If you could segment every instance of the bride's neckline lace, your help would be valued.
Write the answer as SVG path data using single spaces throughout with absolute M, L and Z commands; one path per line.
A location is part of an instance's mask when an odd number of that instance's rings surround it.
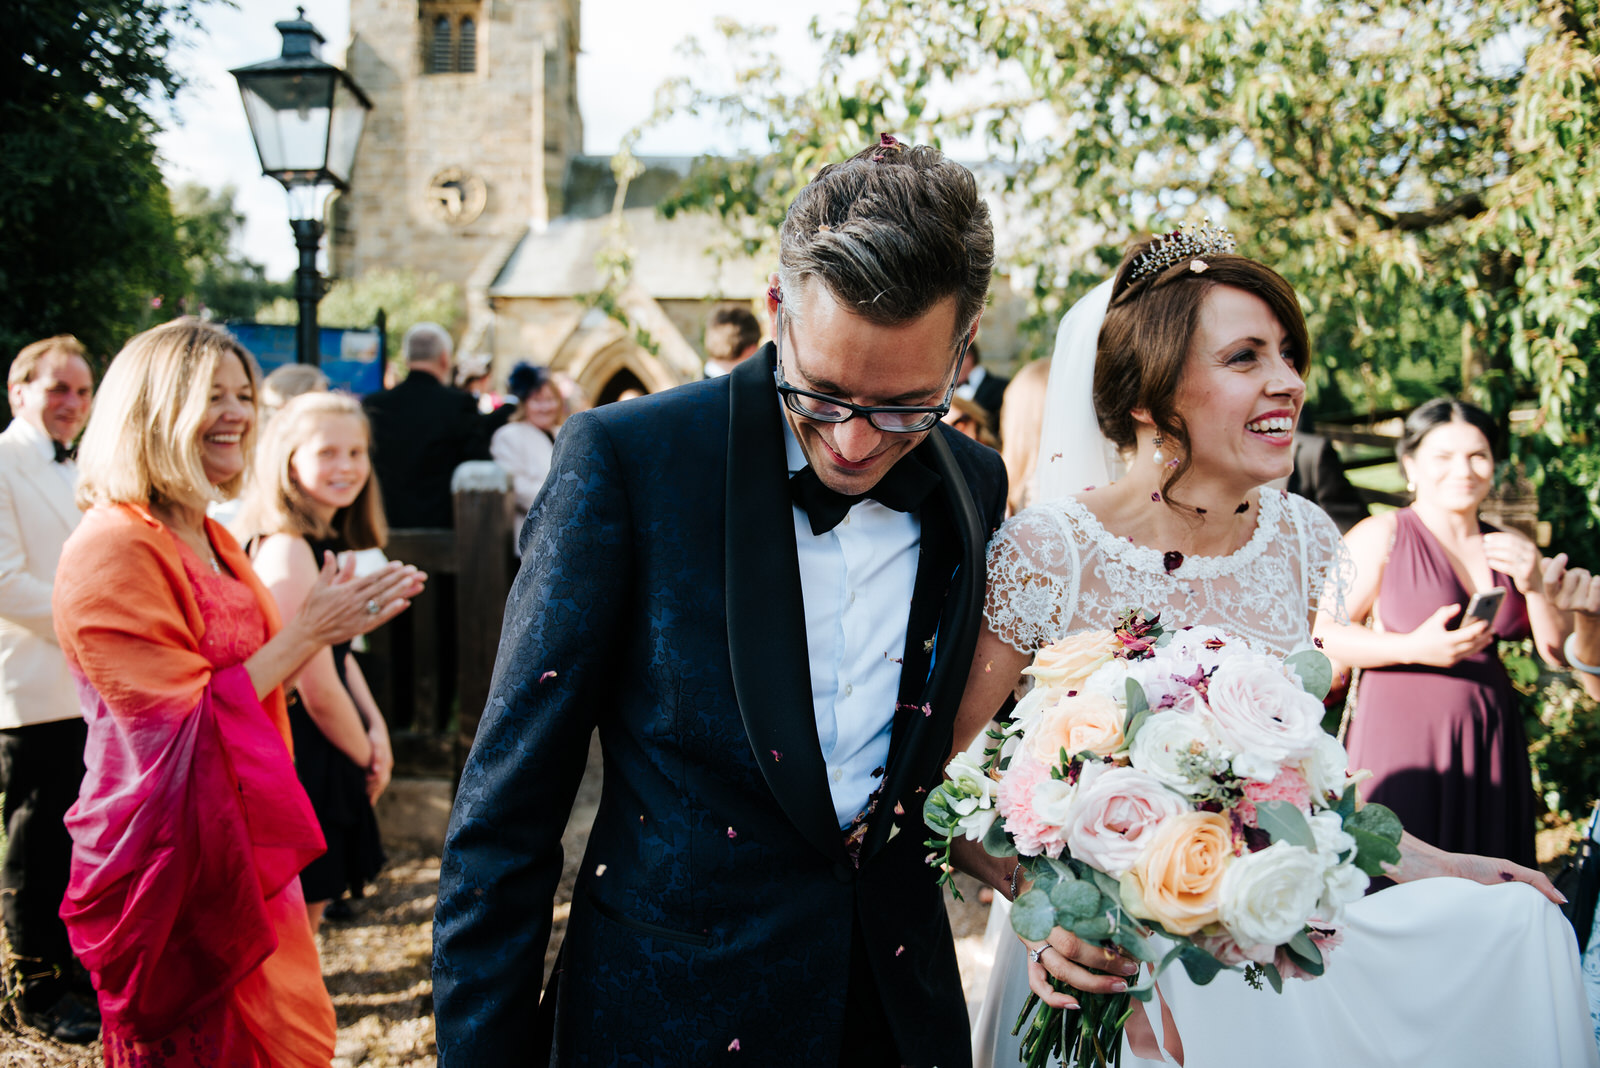
M 1248 565 L 1260 556 L 1279 527 L 1284 508 L 1284 494 L 1264 489 L 1259 495 L 1255 529 L 1246 544 L 1224 556 L 1186 556 L 1180 566 L 1169 573 L 1166 569 L 1163 550 L 1137 544 L 1129 538 L 1111 534 L 1080 498 L 1070 496 L 1047 502 L 1035 502 L 1036 506 L 1058 508 L 1069 516 L 1084 535 L 1095 544 L 1107 558 L 1154 575 L 1169 575 L 1176 579 L 1210 579 L 1230 574 Z

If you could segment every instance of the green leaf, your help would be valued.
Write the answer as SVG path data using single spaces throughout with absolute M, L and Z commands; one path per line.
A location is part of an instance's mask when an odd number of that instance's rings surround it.
M 1066 925 L 1078 938 L 1093 942 L 1102 942 L 1110 937 L 1113 929 L 1111 920 L 1103 913 L 1099 913 Z
M 1058 925 L 1064 926 L 1095 915 L 1101 911 L 1102 896 L 1097 888 L 1089 883 L 1079 880 L 1059 882 L 1049 893 L 1049 899 L 1056 909 Z
M 1382 837 L 1397 845 L 1400 840 L 1403 832 L 1401 822 L 1394 812 L 1382 804 L 1368 803 L 1345 822 L 1345 829 L 1349 831 L 1354 828 Z
M 996 818 L 985 833 L 982 843 L 985 850 L 990 855 L 997 858 L 1007 858 L 1016 856 L 1018 851 L 1004 828 L 1004 820 Z
M 1297 673 L 1306 692 L 1320 701 L 1325 699 L 1330 691 L 1333 679 L 1333 670 L 1329 660 L 1319 649 L 1301 649 L 1285 659 L 1285 664 Z
M 1090 876 L 1097 887 L 1106 895 L 1116 902 L 1120 902 L 1120 882 L 1108 874 L 1097 869 L 1090 868 Z
M 1306 817 L 1302 811 L 1291 802 L 1276 800 L 1256 803 L 1258 827 L 1269 834 L 1273 842 L 1281 841 L 1315 851 L 1315 839 Z
M 1295 935 L 1284 947 L 1296 964 L 1309 974 L 1316 976 L 1322 975 L 1325 969 L 1323 959 L 1319 949 L 1307 934 L 1303 930 Z
M 1189 977 L 1197 985 L 1207 985 L 1223 968 L 1222 963 L 1209 953 L 1190 943 L 1185 943 L 1178 948 L 1178 957 Z
M 1127 713 L 1127 721 L 1130 725 L 1134 719 L 1149 709 L 1149 704 L 1140 684 L 1135 680 L 1130 678 L 1126 680 L 1125 690 Z
M 1357 851 L 1354 864 L 1370 877 L 1379 877 L 1385 875 L 1383 863 L 1394 865 L 1399 863 L 1401 855 L 1397 846 L 1388 839 L 1358 828 L 1351 828 L 1347 825 L 1346 830 L 1356 842 Z
M 1011 910 L 1011 924 L 1015 932 L 1022 937 L 1031 941 L 1044 941 L 1056 925 L 1055 918 L 1056 911 L 1047 894 L 1034 888 L 1020 895 L 1013 903 Z
M 1152 714 L 1148 708 L 1128 717 L 1124 731 L 1124 746 L 1129 746 L 1142 728 L 1148 721 Z

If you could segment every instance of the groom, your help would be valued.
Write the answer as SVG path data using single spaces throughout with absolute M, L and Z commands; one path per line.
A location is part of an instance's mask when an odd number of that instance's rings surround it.
M 774 342 L 725 376 L 573 417 L 560 435 L 552 469 L 521 533 L 523 565 L 510 598 L 490 697 L 461 782 L 444 853 L 435 925 L 434 990 L 440 1065 L 966 1065 L 969 1029 L 951 940 L 920 814 L 926 789 L 939 780 L 984 601 L 984 541 L 1002 517 L 1005 483 L 1000 457 L 938 423 L 983 307 L 993 261 L 991 220 L 970 173 L 930 148 L 883 143 L 819 173 L 790 206 L 768 304 Z M 557 969 L 541 999 L 541 969 L 562 862 L 560 839 L 596 729 L 604 752 L 604 793 L 579 873 Z

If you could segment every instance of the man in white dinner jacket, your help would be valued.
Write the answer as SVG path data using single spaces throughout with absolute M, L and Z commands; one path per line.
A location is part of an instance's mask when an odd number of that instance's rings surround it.
M 62 821 L 83 780 L 85 731 L 77 695 L 52 625 L 51 599 L 53 580 L 62 547 L 81 517 L 73 496 L 77 474 L 71 446 L 89 417 L 94 379 L 83 346 L 68 334 L 27 345 L 13 361 L 6 380 L 13 421 L 0 436 L 0 787 L 5 793 L 3 811 L 8 844 L 0 876 L 0 909 L 12 951 L 7 977 L 16 996 L 13 1004 L 19 1019 L 60 1041 L 86 1044 L 99 1035 L 99 1016 L 83 972 L 74 961 L 58 911 L 68 882 L 71 842 Z

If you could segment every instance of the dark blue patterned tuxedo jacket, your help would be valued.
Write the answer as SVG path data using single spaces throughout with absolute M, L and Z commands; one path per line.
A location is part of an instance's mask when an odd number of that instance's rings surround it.
M 941 426 L 914 453 L 943 479 L 922 510 L 922 546 L 883 796 L 856 867 L 837 825 L 816 732 L 783 440 L 769 346 L 727 376 L 574 417 L 560 434 L 551 473 L 523 528 L 523 564 L 510 597 L 490 697 L 460 785 L 445 850 L 435 925 L 434 990 L 441 1066 L 524 1064 L 821 1066 L 838 1064 L 853 924 L 858 926 L 900 1055 L 910 1065 L 956 1068 L 969 1062 L 968 1027 L 952 943 L 919 817 L 926 788 L 939 781 L 982 610 L 984 541 L 1002 516 L 1006 482 L 998 455 Z M 561 857 L 559 840 L 597 728 L 604 752 L 604 792 L 577 885 L 553 999 L 555 1049 L 531 1048 Z

